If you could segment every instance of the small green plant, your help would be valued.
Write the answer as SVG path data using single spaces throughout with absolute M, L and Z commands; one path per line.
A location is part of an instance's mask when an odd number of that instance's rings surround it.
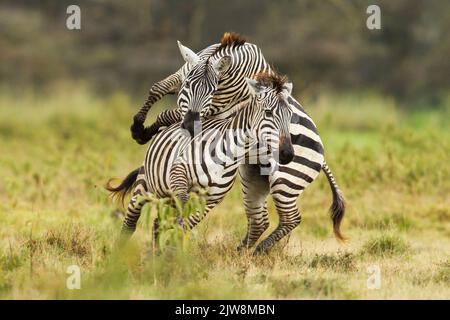
M 150 230 L 153 235 L 156 227 L 157 229 L 157 236 L 154 240 L 153 247 L 158 250 L 164 251 L 179 248 L 186 250 L 189 244 L 189 238 L 187 218 L 191 215 L 198 215 L 203 218 L 206 206 L 206 202 L 204 196 L 204 192 L 190 194 L 187 202 L 183 205 L 180 199 L 174 194 L 169 198 L 159 199 L 153 196 L 144 196 L 148 202 L 143 209 L 145 216 L 145 222 L 146 226 Z M 151 220 L 152 211 L 156 211 L 156 216 L 152 222 Z

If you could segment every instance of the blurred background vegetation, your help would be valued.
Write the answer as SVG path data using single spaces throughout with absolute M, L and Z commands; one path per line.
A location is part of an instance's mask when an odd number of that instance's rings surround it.
M 196 52 L 211 44 L 218 42 L 224 31 L 240 32 L 251 42 L 260 46 L 266 58 L 294 81 L 297 95 L 314 97 L 324 91 L 354 91 L 369 90 L 392 96 L 404 105 L 410 107 L 426 102 L 428 106 L 440 105 L 446 97 L 450 82 L 449 72 L 450 68 L 450 2 L 441 0 L 399 0 L 393 1 L 357 0 L 292 1 L 248 0 L 209 1 L 203 0 L 180 1 L 176 0 L 133 0 L 129 1 L 111 0 L 3 0 L 0 5 L 0 77 L 3 88 L 20 92 L 25 88 L 37 90 L 50 90 L 64 82 L 74 86 L 86 85 L 96 93 L 107 94 L 117 90 L 125 91 L 143 100 L 149 87 L 156 81 L 177 70 L 182 63 L 175 41 L 180 40 Z M 82 30 L 70 31 L 65 26 L 67 16 L 66 9 L 69 4 L 78 4 L 81 9 Z M 378 4 L 381 9 L 382 30 L 368 30 L 366 26 L 366 7 L 371 4 Z

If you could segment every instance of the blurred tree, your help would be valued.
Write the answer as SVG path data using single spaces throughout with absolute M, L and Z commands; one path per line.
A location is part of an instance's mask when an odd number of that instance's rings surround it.
M 70 31 L 65 27 L 66 9 L 74 1 L 64 0 L 42 0 L 38 2 L 29 0 L 4 0 L 0 5 L 0 79 L 2 86 L 17 88 L 29 86 L 39 89 L 61 82 L 85 81 L 95 90 L 106 93 L 120 88 L 143 96 L 151 84 L 176 70 L 182 63 L 175 41 L 180 40 L 194 50 L 199 50 L 218 41 L 224 31 L 241 32 L 251 42 L 259 45 L 269 61 L 295 81 L 295 87 L 302 92 L 318 93 L 322 90 L 349 90 L 376 89 L 408 102 L 420 97 L 436 97 L 449 89 L 450 49 L 450 38 L 447 33 L 450 28 L 450 2 L 437 0 L 405 0 L 389 1 L 351 0 L 299 1 L 239 0 L 217 1 L 195 0 L 186 1 L 168 0 L 78 0 L 82 15 L 82 30 Z M 367 30 L 366 25 L 366 7 L 371 4 L 378 4 L 381 8 L 382 30 Z

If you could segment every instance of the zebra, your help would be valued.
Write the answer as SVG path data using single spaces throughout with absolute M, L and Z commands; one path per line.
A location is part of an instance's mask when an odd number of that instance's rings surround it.
M 167 126 L 182 120 L 182 127 L 195 132 L 199 118 L 226 118 L 234 112 L 235 101 L 245 101 L 248 97 L 248 88 L 245 84 L 244 79 L 248 72 L 259 71 L 274 72 L 263 56 L 259 48 L 244 41 L 238 34 L 226 33 L 219 44 L 212 45 L 196 54 L 179 43 L 180 51 L 186 63 L 178 72 L 156 84 L 150 89 L 149 96 L 145 104 L 134 118 L 134 122 L 131 128 L 133 137 L 141 143 L 145 143 L 162 126 Z M 255 249 L 262 252 L 266 251 L 300 224 L 301 216 L 295 202 L 307 185 L 316 179 L 322 169 L 332 189 L 333 203 L 330 209 L 334 234 L 338 241 L 346 241 L 340 230 L 340 225 L 345 213 L 345 203 L 344 198 L 324 158 L 324 148 L 315 124 L 300 104 L 290 95 L 287 100 L 293 112 L 290 128 L 291 138 L 294 150 L 294 160 L 286 165 L 280 165 L 276 171 L 270 175 L 260 175 L 261 165 L 255 164 L 241 164 L 239 172 L 248 224 L 247 234 L 241 242 L 239 248 L 252 247 L 269 225 L 266 202 L 267 196 L 271 195 L 279 216 L 279 223 L 276 229 L 263 241 Z M 142 122 L 151 105 L 165 94 L 178 92 L 178 109 L 164 111 L 157 118 L 155 123 L 145 129 Z M 244 54 L 248 51 L 254 54 Z
M 294 156 L 291 141 L 288 137 L 292 111 L 287 101 L 292 89 L 292 84 L 287 82 L 286 78 L 275 74 L 259 73 L 255 79 L 245 78 L 251 92 L 251 98 L 238 105 L 234 115 L 225 119 L 209 119 L 204 122 L 202 132 L 193 138 L 185 134 L 178 124 L 174 124 L 158 134 L 149 146 L 143 165 L 130 173 L 118 187 L 111 187 L 108 182 L 107 188 L 110 192 L 123 196 L 134 188 L 126 213 L 121 234 L 128 236 L 134 232 L 142 207 L 147 201 L 144 195 L 152 194 L 158 198 L 167 198 L 175 194 L 183 205 L 187 203 L 189 192 L 205 192 L 206 207 L 204 212 L 191 213 L 188 218 L 176 217 L 179 223 L 189 229 L 198 224 L 204 216 L 220 202 L 231 188 L 238 173 L 238 167 L 250 154 L 251 149 L 263 145 L 279 156 L 278 162 L 288 164 Z M 154 226 L 160 223 L 156 220 Z

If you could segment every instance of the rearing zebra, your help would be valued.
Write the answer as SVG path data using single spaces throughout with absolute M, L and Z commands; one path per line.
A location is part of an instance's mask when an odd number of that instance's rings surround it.
M 271 68 L 264 58 L 261 51 L 256 45 L 248 43 L 238 34 L 225 32 L 219 44 L 215 44 L 208 47 L 196 54 L 191 50 L 178 42 L 181 55 L 186 62 L 178 71 L 155 84 L 150 88 L 147 100 L 135 116 L 131 128 L 132 136 L 138 143 L 143 144 L 147 143 L 160 127 L 167 126 L 180 121 L 185 117 L 182 127 L 188 130 L 193 136 L 194 126 L 194 121 L 200 120 L 200 116 L 207 118 L 226 118 L 231 111 L 223 106 L 231 107 L 242 98 L 249 98 L 249 91 L 245 81 L 245 77 L 251 78 L 255 74 L 262 72 L 271 72 Z M 163 111 L 152 125 L 148 127 L 143 127 L 148 112 L 152 105 L 164 96 L 173 93 L 178 93 L 178 109 Z M 196 98 L 188 99 L 185 94 L 190 94 Z M 192 101 L 192 109 L 188 105 L 190 100 Z M 184 91 L 184 95 L 179 91 Z
M 123 228 L 123 232 L 133 232 L 145 201 L 141 196 L 150 193 L 160 198 L 170 197 L 174 192 L 184 205 L 188 199 L 188 193 L 206 190 L 206 212 L 201 216 L 199 212 L 190 215 L 186 221 L 179 220 L 184 225 L 192 228 L 216 205 L 223 199 L 232 186 L 237 174 L 239 165 L 248 157 L 252 148 L 265 145 L 280 156 L 280 162 L 289 163 L 293 157 L 291 141 L 286 138 L 292 113 L 287 101 L 293 86 L 282 77 L 266 74 L 258 74 L 257 80 L 245 79 L 252 91 L 252 97 L 238 106 L 235 114 L 227 119 L 211 119 L 204 122 L 202 133 L 192 139 L 184 134 L 177 123 L 161 132 L 150 144 L 142 167 L 132 172 L 117 188 L 107 187 L 111 192 L 124 194 L 134 188 L 132 197 L 128 206 Z
M 234 111 L 235 105 L 232 101 L 241 101 L 248 98 L 249 92 L 244 79 L 249 74 L 265 70 L 269 73 L 273 72 L 260 51 L 255 45 L 244 42 L 239 35 L 226 33 L 219 44 L 213 45 L 196 54 L 191 50 L 179 44 L 181 53 L 186 63 L 179 71 L 153 86 L 146 103 L 135 117 L 135 122 L 132 127 L 133 136 L 141 143 L 158 131 L 158 127 L 170 125 L 175 121 L 183 121 L 182 126 L 192 132 L 196 129 L 195 124 L 200 117 L 211 118 L 223 118 L 231 115 Z M 268 227 L 268 219 L 266 200 L 269 191 L 273 199 L 280 219 L 278 227 L 272 232 L 270 236 L 258 245 L 257 250 L 265 251 L 300 224 L 301 217 L 296 204 L 297 199 L 307 185 L 315 179 L 323 168 L 333 192 L 333 202 L 331 213 L 335 235 L 338 240 L 344 239 L 340 231 L 340 224 L 345 212 L 345 205 L 343 197 L 324 159 L 324 148 L 315 124 L 295 99 L 290 96 L 287 100 L 294 112 L 289 129 L 294 150 L 294 160 L 286 165 L 280 165 L 270 176 L 260 175 L 260 165 L 243 164 L 239 169 L 248 224 L 248 235 L 241 241 L 241 246 L 251 247 Z M 165 111 L 158 116 L 156 122 L 145 130 L 141 121 L 153 102 L 169 91 L 173 92 L 178 91 L 178 109 Z

